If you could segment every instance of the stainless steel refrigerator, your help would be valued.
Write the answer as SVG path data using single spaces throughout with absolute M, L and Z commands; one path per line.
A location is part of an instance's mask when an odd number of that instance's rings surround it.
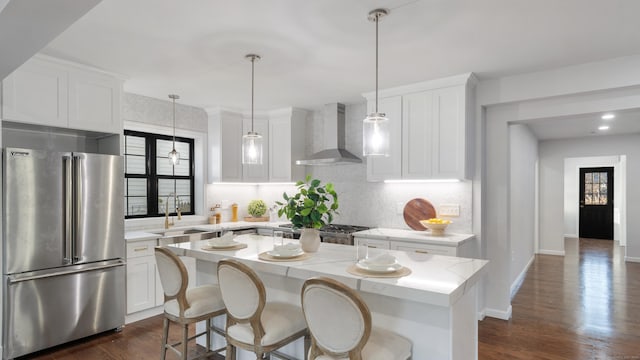
M 3 156 L 3 257 L 3 358 L 9 359 L 93 334 L 123 326 L 125 310 L 125 261 L 123 198 L 123 168 L 121 156 L 80 153 L 67 153 L 15 148 L 5 148 Z

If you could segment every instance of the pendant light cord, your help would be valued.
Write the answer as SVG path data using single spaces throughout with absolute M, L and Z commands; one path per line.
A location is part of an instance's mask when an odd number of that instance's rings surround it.
M 254 68 L 255 58 L 254 56 L 251 60 L 252 67 L 251 84 L 251 131 L 253 134 L 254 130 Z
M 376 92 L 375 109 L 375 113 L 378 113 L 378 25 L 380 14 L 376 14 L 375 17 L 376 38 L 375 55 L 375 63 L 376 71 L 375 82 L 376 80 L 375 86 Z
M 175 127 L 176 129 L 175 116 L 176 112 L 175 107 L 175 98 L 173 98 L 173 149 L 175 152 Z

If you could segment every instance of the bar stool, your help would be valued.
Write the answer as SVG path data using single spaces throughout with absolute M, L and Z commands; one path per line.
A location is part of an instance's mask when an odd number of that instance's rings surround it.
M 266 301 L 266 291 L 264 285 L 256 273 L 246 265 L 231 259 L 224 259 L 218 262 L 217 273 L 222 296 L 227 309 L 227 319 L 226 332 L 227 344 L 226 359 L 236 359 L 236 347 L 256 353 L 257 359 L 270 358 L 270 353 L 279 348 L 305 335 L 305 353 L 307 348 L 308 332 L 302 312 L 300 307 L 286 303 Z
M 335 360 L 339 359 L 362 360 L 406 360 L 412 356 L 412 345 L 410 340 L 390 331 L 373 327 L 369 308 L 357 292 L 337 281 L 326 277 L 318 277 L 306 280 L 302 287 L 301 298 L 304 314 L 311 336 L 311 346 L 308 356 L 309 360 Z
M 222 351 L 225 347 L 215 350 L 210 350 L 212 325 L 211 320 L 215 317 L 225 314 L 225 309 L 220 292 L 219 287 L 214 285 L 203 285 L 187 290 L 188 280 L 188 273 L 180 258 L 167 248 L 155 247 L 155 254 L 156 262 L 163 288 L 165 301 L 164 306 L 164 316 L 161 359 L 165 360 L 167 349 L 171 349 L 179 355 L 183 360 L 187 360 L 187 347 L 188 341 L 206 334 L 206 341 L 207 353 L 197 356 L 198 358 Z M 167 344 L 170 321 L 179 324 L 183 330 L 181 343 Z M 188 329 L 189 325 L 206 319 L 206 331 L 198 334 L 188 338 Z M 224 336 L 224 331 L 213 328 L 215 332 Z M 181 344 L 182 352 L 175 347 Z

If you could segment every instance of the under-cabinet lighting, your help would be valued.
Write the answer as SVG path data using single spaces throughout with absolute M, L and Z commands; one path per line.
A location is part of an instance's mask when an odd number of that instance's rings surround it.
M 610 120 L 615 118 L 615 115 L 610 113 L 606 114 L 605 114 L 600 117 L 604 120 Z
M 276 185 L 280 186 L 285 185 L 290 185 L 292 186 L 296 184 L 293 182 L 268 182 L 260 183 L 238 182 L 213 182 L 215 183 L 211 183 L 211 185 L 236 185 L 247 186 Z
M 451 183 L 460 182 L 460 180 L 458 179 L 407 179 L 405 180 L 384 180 L 384 183 Z
M 598 129 L 599 130 L 601 131 L 608 130 L 610 127 L 606 125 L 602 125 L 604 126 L 599 126 Z

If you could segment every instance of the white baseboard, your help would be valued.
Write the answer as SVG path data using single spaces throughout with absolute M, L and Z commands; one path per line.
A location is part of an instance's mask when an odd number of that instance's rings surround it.
M 567 238 L 577 238 L 580 237 L 576 234 L 564 234 L 564 237 Z
M 164 309 L 163 306 L 160 306 L 149 309 L 130 314 L 125 315 L 125 324 L 129 324 L 138 321 L 154 316 L 158 315 L 163 313 Z
M 561 256 L 565 256 L 565 252 L 563 249 L 562 251 L 556 250 L 551 250 L 539 249 L 538 252 L 538 254 L 549 255 Z
M 485 309 L 484 309 L 480 311 L 478 311 L 477 316 L 478 316 L 478 320 L 480 321 L 484 320 L 485 316 L 486 316 L 485 311 Z
M 511 286 L 510 289 L 510 295 L 511 299 L 515 295 L 514 292 L 519 286 L 524 279 L 528 270 L 532 264 L 535 258 L 535 255 L 530 258 L 530 259 L 524 268 L 514 281 Z
M 625 261 L 627 262 L 631 262 L 640 263 L 640 257 L 633 257 L 625 256 Z
M 486 316 L 500 319 L 504 320 L 508 320 L 511 318 L 512 314 L 512 307 L 513 306 L 509 305 L 508 309 L 505 311 L 493 309 L 485 308 L 484 312 Z

